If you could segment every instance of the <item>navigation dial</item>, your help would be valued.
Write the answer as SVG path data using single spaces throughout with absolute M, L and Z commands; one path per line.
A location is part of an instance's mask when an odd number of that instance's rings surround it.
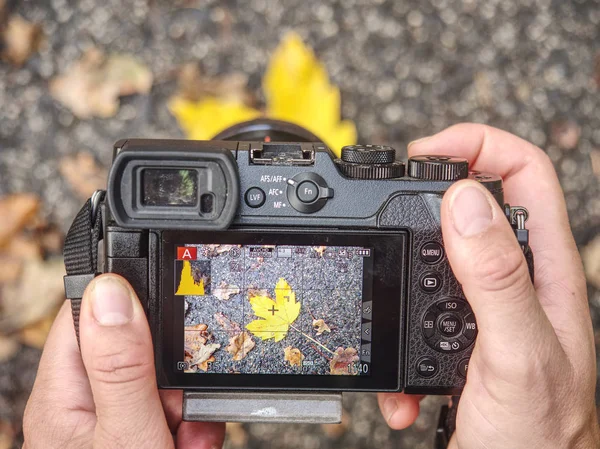
M 468 161 L 462 158 L 447 156 L 415 156 L 410 158 L 408 162 L 408 173 L 410 177 L 426 180 L 445 181 L 453 181 L 467 178 L 469 173 L 468 168 Z

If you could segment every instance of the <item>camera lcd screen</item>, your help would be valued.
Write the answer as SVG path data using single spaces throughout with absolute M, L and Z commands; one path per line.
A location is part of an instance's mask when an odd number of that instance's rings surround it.
M 395 389 L 400 381 L 399 356 L 401 333 L 400 314 L 403 297 L 406 238 L 404 233 L 343 233 L 328 235 L 289 230 L 281 232 L 234 231 L 206 233 L 172 231 L 163 233 L 163 317 L 162 386 L 191 388 L 248 387 L 279 389 Z
M 359 246 L 245 245 L 218 244 L 178 246 L 175 264 L 174 294 L 177 300 L 184 301 L 184 352 L 182 356 L 185 373 L 339 375 L 370 375 L 370 361 L 372 301 L 370 285 L 372 281 L 372 249 Z
M 147 206 L 195 206 L 197 203 L 198 179 L 198 175 L 195 170 L 183 169 L 152 169 L 148 168 L 143 170 L 142 177 L 143 204 Z

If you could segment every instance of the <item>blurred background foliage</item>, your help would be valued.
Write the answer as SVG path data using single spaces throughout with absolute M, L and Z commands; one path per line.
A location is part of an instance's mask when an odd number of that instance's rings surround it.
M 0 449 L 21 447 L 21 415 L 35 376 L 39 356 L 56 310 L 63 301 L 61 252 L 65 231 L 85 198 L 105 184 L 114 141 L 124 137 L 157 137 L 206 139 L 237 121 L 263 116 L 293 121 L 310 129 L 334 149 L 355 142 L 393 145 L 404 158 L 407 143 L 461 121 L 488 122 L 542 146 L 554 163 L 564 190 L 573 230 L 585 264 L 592 317 L 600 344 L 600 63 L 600 0 L 557 1 L 553 0 L 341 0 L 321 2 L 282 0 L 215 1 L 203 0 L 108 0 L 100 3 L 89 0 L 0 0 Z M 345 422 L 333 426 L 228 425 L 226 448 L 430 448 L 441 398 L 427 398 L 423 403 L 421 416 L 413 427 L 401 432 L 390 431 L 380 417 L 373 395 L 353 394 L 344 398 Z

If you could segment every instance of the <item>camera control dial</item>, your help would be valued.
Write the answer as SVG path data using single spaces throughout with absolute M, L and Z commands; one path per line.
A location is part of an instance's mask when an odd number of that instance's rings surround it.
M 334 161 L 342 173 L 349 178 L 364 179 L 385 179 L 398 178 L 404 176 L 405 170 L 405 163 L 395 161 L 395 149 L 389 146 L 373 145 L 350 145 L 342 148 L 341 157 Z
M 408 173 L 410 177 L 426 180 L 439 181 L 453 181 L 467 178 L 469 173 L 468 168 L 468 161 L 462 158 L 446 156 L 423 155 L 425 156 L 416 156 L 409 158 L 408 165 Z

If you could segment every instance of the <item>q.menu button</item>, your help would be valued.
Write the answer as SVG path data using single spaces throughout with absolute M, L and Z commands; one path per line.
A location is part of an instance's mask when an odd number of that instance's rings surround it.
M 442 245 L 437 242 L 427 242 L 421 246 L 419 254 L 422 261 L 428 264 L 435 264 L 441 261 L 444 255 L 444 251 Z

